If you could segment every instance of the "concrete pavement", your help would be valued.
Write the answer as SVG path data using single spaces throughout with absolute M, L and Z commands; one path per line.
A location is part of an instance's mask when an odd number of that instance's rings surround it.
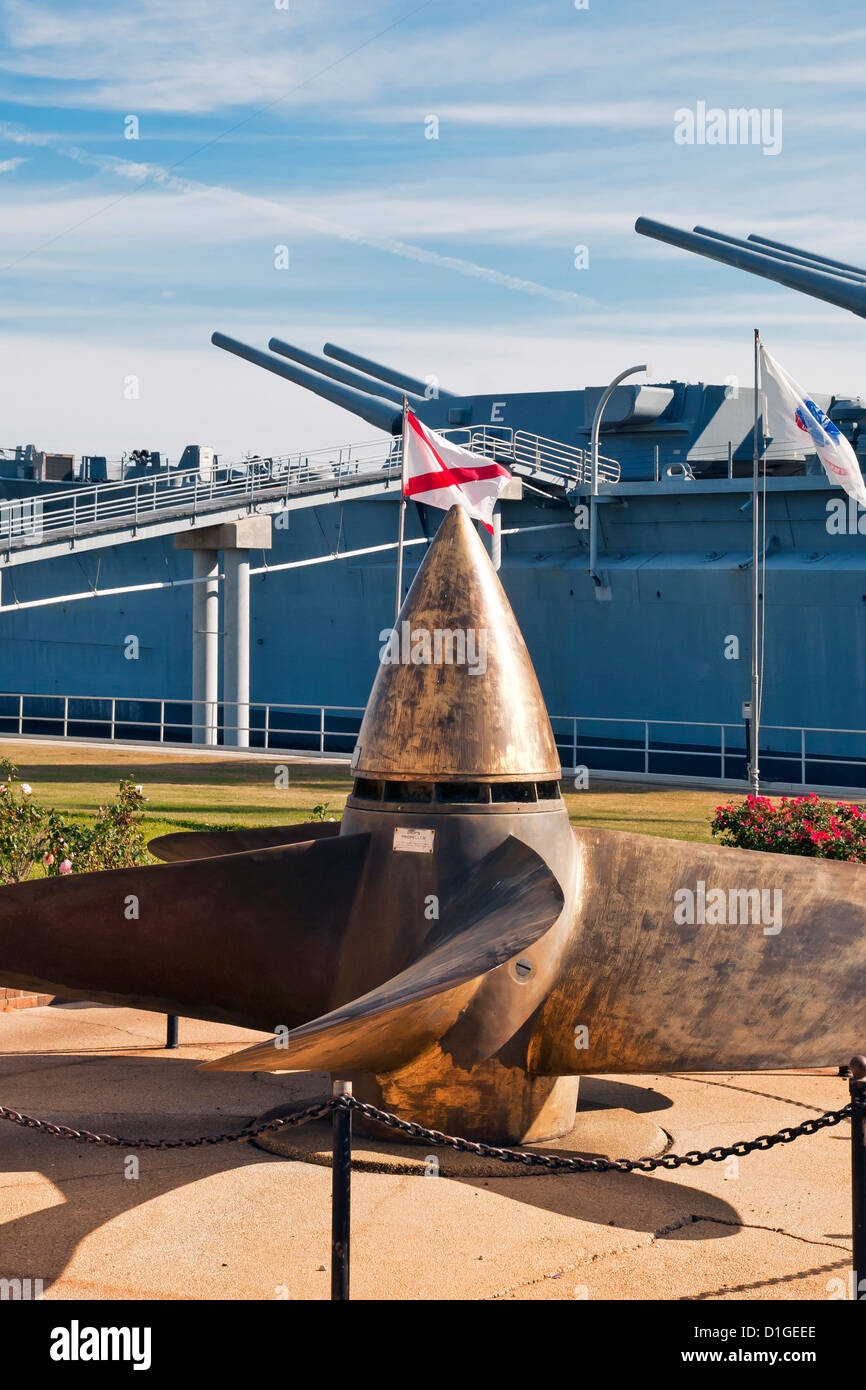
M 844 1294 L 850 1263 L 849 1131 L 846 1124 L 734 1161 L 658 1173 L 433 1178 L 362 1170 L 353 1176 L 352 1294 L 355 1299 L 830 1299 Z M 48 1299 L 321 1299 L 329 1296 L 330 1172 L 324 1167 L 280 1158 L 245 1143 L 176 1152 L 87 1147 L 0 1122 L 0 1278 L 41 1279 Z M 191 1136 L 232 1130 L 275 1106 L 275 1084 L 250 1073 L 199 1073 L 195 1063 L 247 1045 L 260 1035 L 220 1025 L 182 1019 L 178 1051 L 164 1051 L 164 1018 L 139 1011 L 76 1003 L 0 1015 L 0 1103 L 49 1120 L 130 1136 Z M 582 1104 L 636 1109 L 667 1133 L 676 1152 L 747 1139 L 845 1104 L 848 1088 L 842 1079 L 780 1074 L 585 1079 Z M 300 1073 L 281 1079 L 286 1098 L 319 1098 L 330 1091 L 325 1074 Z

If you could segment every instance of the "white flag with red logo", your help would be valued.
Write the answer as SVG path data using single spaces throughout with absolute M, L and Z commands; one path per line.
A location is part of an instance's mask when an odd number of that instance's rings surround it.
M 857 457 L 851 445 L 836 425 L 817 404 L 806 396 L 798 384 L 761 345 L 762 384 L 767 404 L 767 431 L 775 443 L 783 442 L 793 443 L 802 451 L 809 452 L 809 441 L 820 458 L 830 482 L 841 487 L 862 505 L 866 507 L 866 487 Z
M 481 521 L 491 534 L 493 509 L 500 494 L 512 477 L 509 471 L 494 461 L 461 448 L 421 423 L 411 411 L 406 414 L 404 438 L 404 495 L 429 505 L 447 510 L 456 503 L 466 508 L 472 517 Z

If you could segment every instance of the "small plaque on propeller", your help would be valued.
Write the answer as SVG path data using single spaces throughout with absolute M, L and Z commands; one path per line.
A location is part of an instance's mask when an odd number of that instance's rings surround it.
M 410 828 L 398 828 L 394 830 L 393 847 L 394 851 L 406 851 L 420 853 L 432 853 L 433 849 L 435 832 L 433 829 Z

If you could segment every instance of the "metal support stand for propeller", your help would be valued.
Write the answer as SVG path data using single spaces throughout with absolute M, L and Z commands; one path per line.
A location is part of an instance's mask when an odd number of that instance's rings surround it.
M 852 1225 L 853 1247 L 853 1282 L 852 1297 L 856 1302 L 866 1295 L 866 1057 L 859 1055 L 852 1058 L 849 1067 L 850 1074 L 849 1087 L 852 1107 L 851 1128 Z
M 332 1138 L 333 1148 L 332 1173 L 331 1301 L 349 1301 L 350 1249 L 350 1208 L 352 1152 L 352 1114 L 348 1106 L 335 1107 L 332 1113 Z M 352 1082 L 333 1081 L 333 1095 L 335 1099 L 352 1093 Z

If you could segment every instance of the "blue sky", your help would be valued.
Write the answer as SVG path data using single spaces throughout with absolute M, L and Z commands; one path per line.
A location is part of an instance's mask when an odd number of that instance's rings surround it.
M 633 361 L 651 358 L 656 379 L 717 380 L 750 373 L 750 329 L 760 326 L 772 351 L 815 390 L 863 390 L 862 322 L 843 312 L 635 236 L 633 222 L 641 213 L 688 226 L 701 222 L 740 235 L 754 231 L 863 263 L 866 19 L 840 3 L 626 3 L 622 0 L 530 4 L 409 0 L 360 6 L 332 0 L 223 0 L 0 1 L 0 355 L 0 442 L 104 453 L 145 444 L 173 455 L 194 438 L 236 455 L 246 448 L 281 451 L 371 435 L 356 420 L 210 347 L 214 327 L 263 346 L 273 332 L 316 350 L 327 337 L 425 376 L 434 371 L 451 390 L 494 391 L 597 384 Z M 782 110 L 782 149 L 770 157 L 758 146 L 682 146 L 673 142 L 674 112 L 698 103 Z M 588 247 L 589 269 L 574 268 L 574 246 Z M 140 378 L 140 399 L 123 396 L 129 374 Z M 289 270 L 273 266 L 278 245 L 289 247 Z M 138 119 L 139 139 L 123 138 L 129 115 Z M 439 139 L 424 138 L 429 116 L 439 120 Z

